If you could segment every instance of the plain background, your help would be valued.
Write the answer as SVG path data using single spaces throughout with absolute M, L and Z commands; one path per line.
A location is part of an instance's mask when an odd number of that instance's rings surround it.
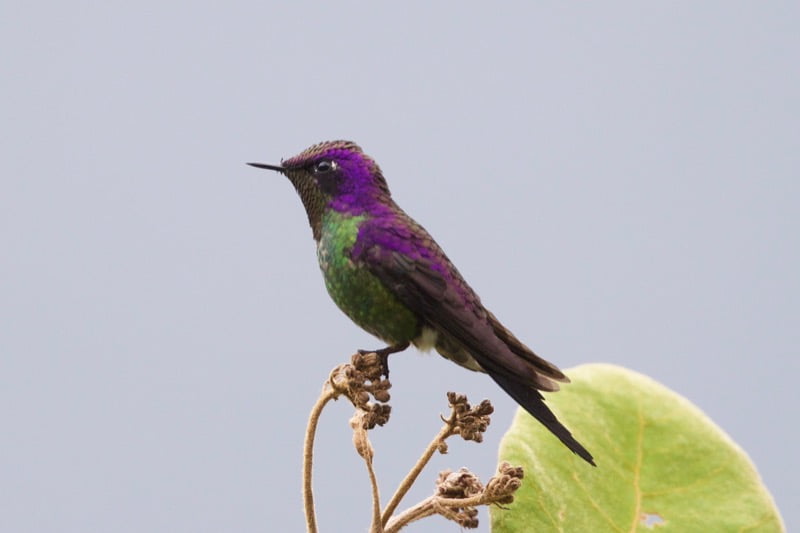
M 336 310 L 323 289 L 309 228 L 299 200 L 285 178 L 244 166 L 245 161 L 277 162 L 320 140 L 352 138 L 380 162 L 398 203 L 429 229 L 492 310 L 535 350 L 565 368 L 587 362 L 611 362 L 645 373 L 697 403 L 750 454 L 780 507 L 789 530 L 800 528 L 798 465 L 798 236 L 800 5 L 796 2 L 691 2 L 443 4 L 404 3 L 7 2 L 0 17 L 2 139 L 0 147 L 0 530 L 8 532 L 195 532 L 302 531 L 299 469 L 302 434 L 308 411 L 330 369 L 356 350 L 380 345 Z M 372 436 L 385 498 L 438 428 L 447 390 L 465 391 L 475 401 L 489 396 L 498 409 L 484 445 L 456 442 L 428 468 L 408 504 L 430 494 L 438 470 L 468 465 L 485 479 L 494 471 L 497 444 L 516 407 L 486 377 L 469 373 L 440 358 L 410 351 L 393 359 L 393 420 Z M 326 412 L 317 444 L 318 517 L 323 531 L 364 531 L 369 523 L 369 487 L 346 424 L 352 408 L 340 401 Z M 409 531 L 458 530 L 437 517 Z

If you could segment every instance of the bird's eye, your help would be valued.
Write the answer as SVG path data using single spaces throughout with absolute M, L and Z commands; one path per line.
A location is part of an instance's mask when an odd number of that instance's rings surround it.
M 336 164 L 334 161 L 326 160 L 321 160 L 313 165 L 313 172 L 316 174 L 322 174 L 327 173 L 332 171 L 336 169 Z

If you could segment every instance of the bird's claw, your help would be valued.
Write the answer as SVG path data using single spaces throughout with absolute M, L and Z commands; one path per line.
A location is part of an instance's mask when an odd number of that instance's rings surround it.
M 405 350 L 409 345 L 409 343 L 405 343 L 397 346 L 388 346 L 384 348 L 376 350 L 357 350 L 362 355 L 374 353 L 380 358 L 381 369 L 382 367 L 381 375 L 385 376 L 388 380 L 389 374 L 388 358 L 390 354 L 396 353 Z
M 369 350 L 359 349 L 358 352 L 359 354 L 364 355 L 374 353 L 379 357 L 381 369 L 381 375 L 387 378 L 389 377 L 389 373 L 388 358 L 389 354 L 394 352 L 388 351 L 389 347 L 385 348 L 376 350 Z

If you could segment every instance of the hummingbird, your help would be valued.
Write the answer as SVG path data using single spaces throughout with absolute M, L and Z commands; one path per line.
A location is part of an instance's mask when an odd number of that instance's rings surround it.
M 328 293 L 339 308 L 358 326 L 386 343 L 386 347 L 376 351 L 386 363 L 388 355 L 405 350 L 412 344 L 422 351 L 433 349 L 446 358 L 470 370 L 488 374 L 501 388 L 559 439 L 567 448 L 591 464 L 595 464 L 592 455 L 579 443 L 546 405 L 540 391 L 554 392 L 570 380 L 557 366 L 538 356 L 524 344 L 488 310 L 430 234 L 395 203 L 383 174 L 377 163 L 354 142 L 339 140 L 318 143 L 278 164 L 247 163 L 254 167 L 276 171 L 289 179 L 303 203 L 317 248 L 318 261 Z

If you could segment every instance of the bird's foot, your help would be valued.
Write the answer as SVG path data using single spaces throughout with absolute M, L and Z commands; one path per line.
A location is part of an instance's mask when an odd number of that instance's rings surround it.
M 358 350 L 359 353 L 363 355 L 370 353 L 374 353 L 379 356 L 382 368 L 382 375 L 388 378 L 389 376 L 388 355 L 403 351 L 411 344 L 407 342 L 406 343 L 390 346 L 376 350 Z

